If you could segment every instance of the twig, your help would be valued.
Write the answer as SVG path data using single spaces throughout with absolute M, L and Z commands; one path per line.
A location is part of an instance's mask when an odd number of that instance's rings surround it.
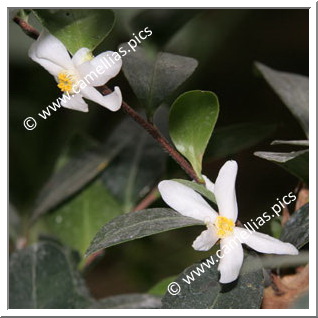
M 194 180 L 198 183 L 203 183 L 198 177 L 192 167 L 189 163 L 170 143 L 152 123 L 146 120 L 138 113 L 131 107 L 125 102 L 123 100 L 122 107 L 123 111 L 133 119 L 155 139 L 161 146 L 179 165 L 189 176 L 190 178 Z M 36 40 L 39 36 L 39 32 L 25 21 L 17 16 L 12 19 L 22 28 L 22 29 L 26 34 Z M 101 93 L 106 94 L 112 92 L 106 85 L 100 87 Z
M 14 22 L 18 24 L 25 33 L 30 37 L 36 40 L 39 36 L 39 32 L 33 27 L 26 22 L 26 21 L 21 18 L 17 16 L 16 15 L 13 19 Z

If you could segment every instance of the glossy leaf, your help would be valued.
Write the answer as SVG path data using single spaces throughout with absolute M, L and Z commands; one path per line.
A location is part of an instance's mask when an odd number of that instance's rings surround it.
M 193 265 L 187 268 L 175 281 L 180 287 L 180 292 L 176 295 L 171 295 L 168 291 L 162 299 L 163 309 L 174 309 L 178 308 L 187 309 L 251 309 L 259 309 L 260 307 L 263 295 L 263 285 L 264 281 L 262 269 L 262 266 L 257 256 L 248 255 L 245 258 L 238 280 L 232 283 L 222 285 L 218 282 L 219 278 L 219 273 L 217 269 L 217 263 L 214 265 L 210 264 L 210 269 L 199 263 Z M 205 270 L 199 277 L 192 273 L 194 280 L 192 281 L 187 278 L 193 270 L 197 271 L 197 268 Z M 218 259 L 216 255 L 212 255 L 214 260 Z
M 252 147 L 256 145 L 263 140 L 267 138 L 275 131 L 276 125 L 271 124 L 253 123 L 240 123 L 227 126 L 217 129 L 213 133 L 213 138 L 211 138 L 206 151 L 206 157 L 216 159 L 226 157 L 237 153 L 241 151 Z
M 216 203 L 216 200 L 214 194 L 210 191 L 206 189 L 204 185 L 199 184 L 188 180 L 178 179 L 173 179 L 173 181 L 176 181 L 185 185 L 191 188 L 202 195 L 203 196 L 208 199 L 212 202 Z
M 198 220 L 191 218 L 182 216 L 181 214 L 171 209 L 163 208 L 157 208 L 153 209 L 147 209 L 122 215 L 105 224 L 96 235 L 86 253 L 87 256 L 101 249 L 116 245 L 144 237 L 179 228 L 197 225 L 204 225 L 204 223 Z
M 53 242 L 41 242 L 14 253 L 11 255 L 9 268 L 10 272 L 9 287 L 9 309 L 61 309 L 84 308 L 90 305 L 92 301 L 83 281 L 75 269 L 77 261 L 71 251 Z
M 134 136 L 128 133 L 128 129 L 125 122 L 122 122 L 112 133 L 105 143 L 90 149 L 84 151 L 75 157 L 71 159 L 60 169 L 55 172 L 44 186 L 37 198 L 33 210 L 33 220 L 38 219 L 36 218 L 54 208 L 79 191 L 88 183 L 90 182 L 106 168 L 111 161 L 130 140 Z
M 179 96 L 175 101 L 171 107 L 169 119 L 169 130 L 171 138 L 178 151 L 186 157 L 192 165 L 197 175 L 201 177 L 202 162 L 203 156 L 218 117 L 219 109 L 219 105 L 217 97 L 213 92 L 203 91 L 196 90 L 187 92 Z
M 98 309 L 156 309 L 161 307 L 161 298 L 153 295 L 145 294 L 124 294 L 108 297 L 97 301 L 89 308 Z
M 84 47 L 93 50 L 100 44 L 111 31 L 115 21 L 115 17 L 113 11 L 108 9 L 32 9 L 35 15 L 43 26 L 53 35 L 63 42 L 63 43 L 72 55 L 79 49 Z
M 300 248 L 309 242 L 309 203 L 307 203 L 298 210 L 292 214 L 290 218 L 286 223 L 283 228 L 280 238 L 283 242 L 288 242 L 294 245 L 298 248 Z
M 137 47 L 133 53 L 132 50 L 127 44 L 122 44 L 121 47 L 129 53 L 123 57 L 123 71 L 136 96 L 137 96 L 148 115 L 151 117 L 162 102 L 178 88 L 194 71 L 198 64 L 195 59 L 163 52 L 159 52 L 158 54 L 151 53 L 140 47 Z
M 309 132 L 309 81 L 308 77 L 296 74 L 278 71 L 258 62 L 254 64 L 261 73 L 269 84 L 299 122 L 307 136 Z
M 101 228 L 104 223 L 109 221 L 118 215 L 122 214 L 122 210 L 120 206 L 108 192 L 98 179 L 97 181 L 84 190 L 70 201 L 59 208 L 52 213 L 48 214 L 45 220 L 50 233 L 58 237 L 60 241 L 78 251 L 83 255 L 97 231 Z
M 288 153 L 264 152 L 255 152 L 254 155 L 259 157 L 276 163 L 284 168 L 291 173 L 304 182 L 308 185 L 309 179 L 309 150 L 303 150 L 301 151 L 295 151 Z

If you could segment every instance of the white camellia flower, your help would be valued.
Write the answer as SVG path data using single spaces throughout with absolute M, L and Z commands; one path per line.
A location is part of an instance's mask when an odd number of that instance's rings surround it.
M 193 249 L 200 251 L 206 251 L 212 248 L 217 241 L 220 240 L 220 254 L 216 253 L 220 260 L 218 268 L 221 274 L 220 283 L 230 283 L 237 279 L 242 265 L 244 256 L 243 252 L 242 243 L 261 253 L 298 255 L 298 251 L 292 244 L 283 242 L 268 235 L 234 226 L 238 215 L 238 209 L 235 190 L 235 182 L 238 168 L 236 161 L 227 161 L 220 170 L 214 185 L 208 178 L 204 177 L 207 189 L 214 193 L 219 210 L 219 214 L 196 192 L 192 189 L 178 182 L 169 180 L 165 180 L 159 183 L 159 190 L 163 199 L 169 206 L 183 215 L 202 221 L 206 224 L 207 229 L 200 234 L 193 243 Z
M 122 96 L 119 88 L 115 87 L 113 93 L 104 96 L 94 87 L 103 85 L 118 74 L 122 65 L 122 61 L 118 53 L 116 60 L 110 57 L 116 52 L 108 51 L 100 54 L 94 57 L 89 49 L 85 48 L 79 49 L 71 58 L 66 48 L 62 42 L 46 31 L 43 31 L 35 42 L 31 46 L 29 52 L 29 57 L 43 67 L 52 75 L 58 83 L 58 86 L 64 94 L 63 95 L 61 105 L 66 108 L 73 109 L 84 112 L 88 112 L 88 106 L 83 97 L 103 106 L 112 111 L 116 111 L 121 108 L 122 100 Z

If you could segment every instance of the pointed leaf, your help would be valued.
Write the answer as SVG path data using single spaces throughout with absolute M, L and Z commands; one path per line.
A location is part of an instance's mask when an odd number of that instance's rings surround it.
M 76 262 L 74 256 L 71 251 L 53 242 L 41 242 L 12 254 L 10 259 L 9 300 L 9 309 L 65 309 L 84 308 L 90 305 L 92 301 L 82 279 L 80 278 L 79 273 L 75 270 Z
M 295 117 L 299 122 L 307 136 L 309 132 L 309 81 L 308 77 L 296 74 L 289 73 L 285 72 L 278 71 L 258 62 L 254 64 L 261 73 L 269 84 L 281 99 Z
M 90 182 L 106 168 L 111 161 L 120 151 L 130 139 L 131 139 L 135 136 L 131 133 L 130 134 L 127 126 L 126 127 L 126 120 L 115 129 L 105 143 L 90 149 L 84 151 L 77 156 L 71 159 L 60 169 L 55 172 L 44 186 L 37 198 L 34 206 L 32 219 L 34 220 L 43 214 L 54 208 L 79 191 Z
M 45 222 L 50 233 L 58 237 L 61 242 L 79 251 L 82 256 L 84 254 L 95 234 L 102 226 L 104 224 L 122 213 L 122 210 L 120 206 L 108 192 L 98 179 L 97 181 L 92 184 L 71 200 L 53 212 L 47 215 Z
M 272 161 L 276 163 L 284 168 L 291 173 L 304 182 L 308 185 L 309 179 L 309 150 L 303 150 L 301 151 L 295 151 L 288 153 L 263 152 L 255 152 L 254 155 L 267 160 Z
M 148 115 L 148 116 L 152 116 L 161 103 L 179 87 L 194 71 L 198 64 L 196 60 L 192 58 L 161 52 L 154 56 L 141 47 L 137 47 L 134 52 L 129 53 L 132 49 L 126 44 L 119 46 L 126 50 L 128 54 L 123 57 L 123 70 L 126 77 L 134 92 L 142 104 Z
M 288 145 L 305 146 L 309 147 L 309 140 L 275 140 L 270 144 L 273 145 Z
M 196 90 L 187 92 L 179 96 L 175 101 L 171 107 L 169 121 L 169 130 L 171 138 L 178 151 L 184 155 L 189 160 L 198 176 L 201 176 L 202 162 L 203 156 L 218 117 L 219 109 L 219 105 L 217 97 L 213 92 L 203 91 Z
M 122 215 L 105 224 L 96 235 L 86 253 L 87 256 L 101 249 L 120 244 L 129 241 L 167 231 L 180 228 L 197 225 L 204 225 L 204 223 L 195 219 L 183 216 L 174 210 L 165 208 L 156 208 L 154 209 L 147 209 Z
M 79 49 L 84 47 L 93 50 L 100 44 L 111 31 L 115 21 L 115 17 L 113 11 L 108 9 L 32 9 L 35 15 L 43 26 L 53 35 L 63 42 L 63 43 L 72 55 Z

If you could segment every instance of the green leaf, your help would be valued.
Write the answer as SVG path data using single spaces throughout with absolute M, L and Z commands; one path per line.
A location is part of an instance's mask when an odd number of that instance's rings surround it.
M 167 292 L 167 288 L 169 284 L 176 280 L 177 276 L 170 276 L 160 281 L 149 290 L 148 293 L 153 295 L 162 296 Z
M 9 267 L 10 272 L 9 287 L 9 309 L 63 309 L 84 308 L 90 305 L 92 301 L 82 279 L 79 274 L 75 269 L 77 261 L 71 251 L 53 242 L 41 242 L 12 254 Z
M 188 309 L 195 309 L 199 308 L 206 309 L 259 309 L 260 307 L 263 295 L 263 287 L 264 279 L 263 277 L 262 266 L 257 256 L 248 255 L 245 258 L 243 266 L 238 280 L 229 284 L 222 285 L 218 282 L 219 278 L 219 273 L 217 269 L 217 262 L 215 265 L 209 264 L 210 268 L 203 265 L 204 261 L 193 265 L 187 268 L 175 281 L 180 287 L 180 292 L 176 295 L 171 295 L 168 291 L 162 299 L 163 309 L 173 309 L 177 308 Z M 190 271 L 198 271 L 197 267 L 203 270 L 199 277 Z M 216 255 L 212 255 L 214 260 L 218 259 Z M 187 275 L 193 277 L 193 282 L 187 276 Z
M 113 11 L 108 9 L 32 9 L 35 15 L 43 26 L 53 35 L 63 42 L 63 43 L 72 55 L 79 49 L 84 47 L 89 49 L 92 51 L 102 42 L 111 31 L 114 25 L 115 19 Z
M 163 46 L 170 38 L 190 20 L 202 11 L 198 9 L 189 9 L 185 10 L 175 9 L 168 8 L 170 9 L 158 9 L 154 10 L 152 9 L 144 10 L 133 18 L 131 22 L 134 30 L 143 30 L 146 26 L 152 31 L 152 35 L 147 40 L 155 43 L 159 46 Z
M 148 117 L 152 117 L 155 111 L 165 99 L 175 91 L 194 71 L 198 64 L 195 59 L 163 52 L 154 55 L 140 47 L 137 47 L 134 52 L 129 53 L 123 57 L 123 71 L 136 96 L 137 96 L 148 115 Z M 123 44 L 119 46 L 129 52 L 132 50 L 127 44 Z
M 187 92 L 179 96 L 175 101 L 171 107 L 169 119 L 169 130 L 171 138 L 178 151 L 186 157 L 192 165 L 196 173 L 199 177 L 201 176 L 202 162 L 203 156 L 218 117 L 219 109 L 219 105 L 217 97 L 213 92 L 203 91 L 196 90 Z
M 176 181 L 187 186 L 191 188 L 202 195 L 208 199 L 212 202 L 216 203 L 216 200 L 214 195 L 211 191 L 207 190 L 205 186 L 188 180 L 178 179 L 173 179 L 173 181 Z
M 265 79 L 299 122 L 307 136 L 309 132 L 309 81 L 308 77 L 296 74 L 289 73 L 285 72 L 277 71 L 263 64 L 256 62 L 255 64 L 257 68 L 261 73 Z
M 134 136 L 133 134 L 129 134 L 129 131 L 126 126 L 126 120 L 115 129 L 105 143 L 90 149 L 84 151 L 77 156 L 69 160 L 69 162 L 55 172 L 44 186 L 38 196 L 34 205 L 33 210 L 32 220 L 34 220 L 62 203 L 71 196 L 75 194 L 102 172 L 107 167 L 111 161 Z
M 287 153 L 263 152 L 255 152 L 254 155 L 259 157 L 276 163 L 281 166 L 289 172 L 304 182 L 308 185 L 309 179 L 309 150 L 303 150 L 301 151 L 295 151 Z
M 101 249 L 116 245 L 144 237 L 179 228 L 197 225 L 204 225 L 204 223 L 195 219 L 183 216 L 179 213 L 171 209 L 163 208 L 156 208 L 154 209 L 147 209 L 122 215 L 105 224 L 96 235 L 86 253 L 87 256 Z
M 161 307 L 161 298 L 153 295 L 145 294 L 124 294 L 122 295 L 112 296 L 107 298 L 96 301 L 90 308 L 97 309 L 155 309 Z
M 70 201 L 46 216 L 45 222 L 50 233 L 57 236 L 60 241 L 78 251 L 83 255 L 97 231 L 101 228 L 104 223 L 109 221 L 118 215 L 122 214 L 122 210 L 120 206 L 108 192 L 98 179 L 97 181 L 84 190 Z
M 124 212 L 130 212 L 137 203 L 153 188 L 164 171 L 167 155 L 148 133 L 136 125 L 134 122 L 130 121 L 126 126 L 131 128 L 128 134 L 133 137 L 125 146 L 117 157 L 102 174 L 102 179 L 107 188 L 110 192 L 122 205 Z
M 298 210 L 291 215 L 290 219 L 286 223 L 283 228 L 280 238 L 282 241 L 291 243 L 298 248 L 300 248 L 309 242 L 309 203 L 307 203 Z
M 217 129 L 213 133 L 213 138 L 211 138 L 206 151 L 206 157 L 211 157 L 215 159 L 226 157 L 237 153 L 245 149 L 253 147 L 261 141 L 267 138 L 275 131 L 276 125 L 271 124 L 253 123 L 240 123 L 227 126 Z

